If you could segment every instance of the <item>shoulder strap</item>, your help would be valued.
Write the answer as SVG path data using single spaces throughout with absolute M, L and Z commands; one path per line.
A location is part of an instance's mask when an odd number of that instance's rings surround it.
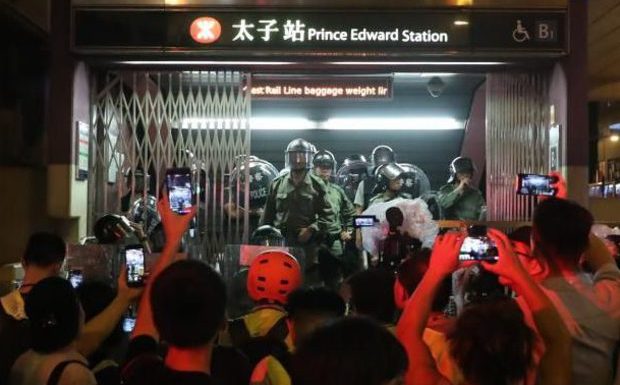
M 62 374 L 66 367 L 71 364 L 78 364 L 88 369 L 87 365 L 81 361 L 77 360 L 68 360 L 59 363 L 52 371 L 48 378 L 47 385 L 58 385 Z
M 285 341 L 285 340 L 289 333 L 289 329 L 286 316 L 279 319 L 271 328 L 266 335 L 268 338 L 277 340 L 281 341 Z
M 229 334 L 234 347 L 238 347 L 242 345 L 250 340 L 251 336 L 246 326 L 243 318 L 237 318 L 229 322 L 228 329 L 229 327 Z

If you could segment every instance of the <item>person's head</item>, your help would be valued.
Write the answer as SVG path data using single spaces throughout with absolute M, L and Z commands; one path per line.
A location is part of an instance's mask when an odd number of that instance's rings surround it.
M 377 321 L 388 325 L 394 321 L 395 309 L 394 293 L 393 290 L 395 278 L 393 272 L 386 269 L 371 269 L 356 273 L 347 279 L 346 283 L 350 290 L 350 301 L 351 309 L 354 314 L 367 316 Z
M 270 225 L 263 225 L 254 230 L 250 238 L 250 245 L 268 246 L 272 246 L 281 247 L 285 246 L 285 240 L 280 231 L 280 230 Z
M 58 277 L 49 277 L 38 282 L 32 289 L 25 304 L 25 310 L 30 322 L 31 342 L 32 349 L 38 353 L 46 354 L 58 351 L 72 344 L 78 335 L 85 319 L 76 294 L 69 281 Z
M 391 207 L 386 210 L 386 219 L 390 226 L 391 227 L 398 227 L 402 225 L 404 221 L 404 215 L 401 209 L 397 207 Z
M 225 324 L 226 288 L 224 283 L 218 273 L 204 263 L 194 260 L 183 260 L 174 263 L 167 267 L 154 281 L 150 298 L 155 325 L 163 341 L 178 348 L 195 348 L 204 346 L 212 342 L 217 333 Z
M 335 292 L 326 288 L 320 287 L 316 288 L 307 288 L 297 289 L 289 295 L 286 307 L 287 312 L 293 323 L 294 335 L 295 344 L 303 339 L 317 328 L 324 325 L 345 315 L 346 306 L 342 298 Z
M 545 278 L 545 266 L 541 263 L 540 259 L 535 257 L 532 251 L 531 245 L 532 227 L 530 226 L 523 226 L 516 229 L 508 235 L 514 250 L 521 263 L 531 276 L 537 280 L 541 280 Z M 504 278 L 500 276 L 500 283 L 507 285 L 512 285 Z
M 532 249 L 534 255 L 543 259 L 551 265 L 559 264 L 577 269 L 582 253 L 588 248 L 590 231 L 593 223 L 593 216 L 589 211 L 576 203 L 565 199 L 549 198 L 539 204 L 534 213 L 532 235 Z
M 466 268 L 460 269 L 453 274 L 454 299 L 457 309 L 457 313 L 461 314 L 467 306 L 494 300 L 494 299 L 506 297 L 506 290 L 504 286 L 500 284 L 498 276 L 483 269 L 479 265 L 475 265 Z
M 377 184 L 380 191 L 385 191 L 387 190 L 396 193 L 400 191 L 403 185 L 403 179 L 404 169 L 395 163 L 391 163 L 380 166 L 376 171 Z
M 31 268 L 47 271 L 49 276 L 54 276 L 59 274 L 65 258 L 66 252 L 66 244 L 62 238 L 54 234 L 46 232 L 39 232 L 31 235 L 27 243 L 25 251 L 22 260 L 23 267 L 27 271 Z
M 103 282 L 92 281 L 90 282 L 85 282 L 75 289 L 84 312 L 86 323 L 106 309 L 112 302 L 116 295 L 116 291 L 109 285 Z M 116 325 L 114 329 L 107 339 L 102 343 L 100 348 L 89 356 L 89 361 L 94 364 L 108 357 L 111 351 L 123 341 L 123 317 Z
M 313 160 L 313 165 L 315 174 L 325 181 L 329 181 L 335 175 L 336 169 L 336 160 L 334 155 L 329 151 L 325 150 L 321 150 L 314 155 Z
M 475 166 L 473 162 L 470 158 L 466 157 L 456 157 L 451 163 L 449 168 L 450 174 L 449 183 L 457 183 L 465 179 L 471 179 L 475 172 Z
M 464 376 L 467 383 L 481 385 L 513 384 L 522 382 L 526 375 L 532 363 L 532 352 L 534 345 L 534 335 L 532 331 L 526 324 L 518 306 L 513 300 L 505 298 L 500 298 L 469 306 L 457 318 L 455 327 L 448 335 L 451 354 Z
M 312 144 L 303 139 L 299 138 L 294 140 L 289 143 L 286 149 L 285 166 L 288 170 L 298 171 L 310 169 L 312 164 L 312 158 L 316 150 Z
M 289 294 L 300 286 L 302 281 L 302 276 L 301 267 L 296 259 L 291 255 L 285 252 L 276 250 L 271 250 L 260 253 L 253 261 L 250 266 L 248 274 L 247 285 L 248 293 L 251 299 L 258 303 L 268 303 L 272 304 L 285 305 Z
M 371 158 L 372 164 L 375 169 L 383 165 L 396 162 L 396 155 L 393 149 L 386 145 L 380 145 L 376 147 L 372 150 Z
M 352 385 L 387 385 L 400 384 L 408 365 L 406 352 L 398 340 L 385 328 L 371 320 L 359 317 L 350 317 L 335 322 L 327 326 L 319 328 L 301 343 L 292 359 L 291 371 L 293 383 L 297 385 L 339 385 L 343 384 Z
M 430 259 L 431 249 L 421 249 L 412 256 L 404 260 L 399 266 L 397 270 L 397 278 L 394 284 L 394 293 L 396 306 L 400 309 L 404 309 L 406 302 L 413 293 L 426 273 Z M 436 312 L 443 312 L 449 303 L 452 290 L 451 280 L 448 276 L 442 283 L 434 298 L 431 311 Z

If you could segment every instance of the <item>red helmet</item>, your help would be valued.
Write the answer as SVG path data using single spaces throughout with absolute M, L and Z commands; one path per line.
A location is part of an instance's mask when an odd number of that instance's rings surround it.
M 288 294 L 300 286 L 302 279 L 301 267 L 296 259 L 290 254 L 282 251 L 274 250 L 268 250 L 259 254 L 250 265 L 247 281 L 247 288 L 250 298 L 255 301 L 265 300 L 282 304 L 286 304 Z

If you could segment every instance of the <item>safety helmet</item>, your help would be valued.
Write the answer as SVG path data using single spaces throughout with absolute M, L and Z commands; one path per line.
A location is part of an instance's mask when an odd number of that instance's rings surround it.
M 302 273 L 301 268 L 297 260 L 290 254 L 282 251 L 274 250 L 269 250 L 259 254 L 252 262 L 249 269 L 247 283 L 248 293 L 251 299 L 258 302 L 265 300 L 272 303 L 286 304 L 288 295 L 300 286 L 302 281 Z
M 392 148 L 386 145 L 379 145 L 373 149 L 371 157 L 373 166 L 375 168 L 385 164 L 392 163 L 396 162 L 396 155 Z
M 329 168 L 332 169 L 332 175 L 336 174 L 336 167 L 337 165 L 335 157 L 330 151 L 326 150 L 321 150 L 314 155 L 313 160 L 313 167 Z
M 344 159 L 343 163 L 336 173 L 336 183 L 344 189 L 346 195 L 353 201 L 359 184 L 363 180 L 365 180 L 368 176 L 370 165 L 365 156 L 361 155 L 350 155 Z
M 129 221 L 126 217 L 114 214 L 107 214 L 97 220 L 94 226 L 94 234 L 100 244 L 112 244 L 121 241 L 130 234 L 134 232 Z
M 270 225 L 264 225 L 257 228 L 252 234 L 250 238 L 250 244 L 254 245 L 265 246 L 272 246 L 283 247 L 285 246 L 285 242 L 284 238 L 281 233 L 278 229 Z
M 388 189 L 390 181 L 392 181 L 403 177 L 405 170 L 396 163 L 389 163 L 379 167 L 375 171 L 375 176 L 377 183 L 373 192 L 374 193 L 384 192 Z
M 456 157 L 451 163 L 449 169 L 450 173 L 450 177 L 448 181 L 449 183 L 453 183 L 456 179 L 456 174 L 461 173 L 469 173 L 474 174 L 476 170 L 475 166 L 471 158 L 467 157 Z
M 304 139 L 299 138 L 290 142 L 286 148 L 285 157 L 285 168 L 292 170 L 297 170 L 310 169 L 312 165 L 312 158 L 316 151 L 316 147 Z

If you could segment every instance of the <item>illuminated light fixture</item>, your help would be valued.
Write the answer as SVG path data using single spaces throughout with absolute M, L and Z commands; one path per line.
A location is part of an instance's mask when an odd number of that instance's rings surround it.
M 620 122 L 616 123 L 614 123 L 610 125 L 609 124 L 609 129 L 612 130 L 620 130 Z
M 465 20 L 455 20 L 454 23 L 455 26 L 464 26 L 469 25 L 469 21 Z
M 317 122 L 305 118 L 293 117 L 252 117 L 249 121 L 251 130 L 295 130 L 314 129 L 319 128 Z M 188 129 L 240 129 L 245 128 L 241 120 L 224 119 L 194 118 L 183 118 L 181 121 L 181 128 Z
M 339 130 L 464 130 L 465 122 L 447 117 L 412 117 L 390 118 L 331 118 L 324 122 L 313 121 L 306 118 L 294 117 L 251 117 L 249 123 L 252 130 L 305 130 L 316 129 Z M 184 118 L 181 122 L 181 128 L 188 129 L 239 129 L 244 128 L 241 120 L 223 119 L 193 118 Z
M 207 65 L 216 66 L 223 66 L 227 65 L 234 66 L 286 66 L 298 64 L 300 62 L 278 61 L 219 61 L 215 60 L 205 61 L 191 61 L 169 60 L 160 61 L 135 60 L 131 61 L 120 61 L 119 64 L 142 66 L 150 65 L 161 66 L 203 66 Z M 447 61 L 443 62 L 427 61 L 411 61 L 407 62 L 391 61 L 339 61 L 337 62 L 328 62 L 325 64 L 343 66 L 349 65 L 356 66 L 374 66 L 378 65 L 393 66 L 427 65 L 434 66 L 494 66 L 505 65 L 507 62 L 453 62 Z
M 457 73 L 439 72 L 395 72 L 393 73 L 394 77 L 409 78 L 413 77 L 414 78 L 429 78 L 437 76 L 442 77 L 452 77 L 458 75 Z
M 611 135 L 610 137 L 610 141 L 615 142 L 616 142 L 620 141 L 620 136 L 618 135 Z
M 421 65 L 444 66 L 494 66 L 503 65 L 507 62 L 453 62 L 447 61 L 443 62 L 429 61 L 409 61 L 405 62 L 393 61 L 383 61 L 379 62 L 365 61 L 340 61 L 338 62 L 330 62 L 327 64 L 338 65 L 353 65 L 357 66 L 370 65 L 388 65 L 392 66 L 409 65 Z
M 399 118 L 332 118 L 323 123 L 321 128 L 333 130 L 460 130 L 464 129 L 465 123 L 450 117 L 401 117 Z

